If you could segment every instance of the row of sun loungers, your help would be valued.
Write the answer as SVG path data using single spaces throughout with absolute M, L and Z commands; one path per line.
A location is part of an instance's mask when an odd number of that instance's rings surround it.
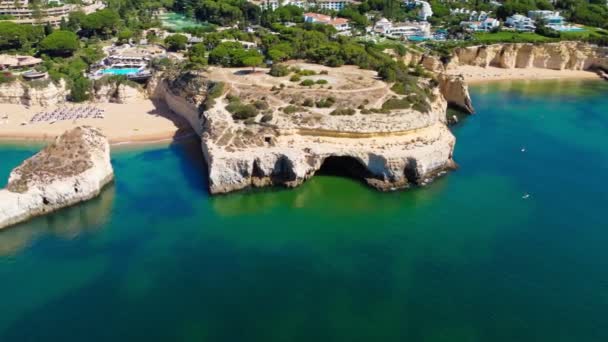
M 39 112 L 34 115 L 30 121 L 30 123 L 45 122 L 50 122 L 68 120 L 82 119 L 87 118 L 104 118 L 104 110 L 93 106 L 79 106 L 77 107 L 64 107 L 58 108 L 52 111 L 44 112 Z

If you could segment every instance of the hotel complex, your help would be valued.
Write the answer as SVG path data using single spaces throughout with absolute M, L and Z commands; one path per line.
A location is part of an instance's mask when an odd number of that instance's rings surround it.
M 7 16 L 9 21 L 22 24 L 50 24 L 54 26 L 58 26 L 63 18 L 66 20 L 70 12 L 78 10 L 82 11 L 86 14 L 88 14 L 104 8 L 106 6 L 101 2 L 84 0 L 83 5 L 65 4 L 58 1 L 47 1 L 38 8 L 33 7 L 28 0 L 0 0 L 0 15 Z
M 291 5 L 306 9 L 312 8 L 316 8 L 325 10 L 329 10 L 338 11 L 350 4 L 354 4 L 359 3 L 359 1 L 351 0 L 262 0 L 258 1 L 251 1 L 257 4 L 261 7 L 265 9 L 270 9 L 275 10 L 281 6 Z

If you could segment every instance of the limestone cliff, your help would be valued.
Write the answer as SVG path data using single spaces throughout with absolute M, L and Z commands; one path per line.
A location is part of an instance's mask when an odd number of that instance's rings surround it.
M 484 67 L 491 66 L 503 68 L 529 68 L 533 67 L 560 70 L 588 70 L 596 68 L 608 69 L 608 48 L 577 42 L 566 42 L 537 44 L 511 43 L 456 48 L 446 68 L 450 69 L 462 65 L 471 65 Z
M 210 192 L 214 194 L 229 192 L 246 188 L 276 185 L 291 187 L 297 186 L 331 163 L 341 164 L 353 176 L 378 189 L 389 190 L 424 184 L 455 166 L 452 157 L 455 139 L 446 125 L 446 102 L 439 92 L 438 87 L 433 88 L 426 111 L 407 109 L 378 113 L 364 113 L 354 110 L 348 115 L 335 115 L 336 108 L 369 106 L 373 108 L 394 97 L 388 85 L 375 79 L 375 72 L 344 67 L 335 69 L 313 66 L 334 82 L 331 89 L 298 86 L 276 87 L 289 78 L 275 78 L 259 73 L 248 77 L 245 70 L 216 69 L 204 75 L 189 75 L 158 82 L 158 88 L 154 93 L 157 98 L 164 99 L 172 110 L 189 120 L 196 132 L 200 134 L 203 153 L 208 166 Z M 228 98 L 238 96 L 243 102 L 254 103 L 264 102 L 270 106 L 264 113 L 246 121 L 236 120 L 226 109 Z M 294 106 L 306 99 L 317 102 L 329 96 L 335 97 L 333 108 Z M 225 84 L 224 91 L 212 100 L 205 98 L 205 90 L 219 82 Z M 295 112 L 284 110 L 290 106 Z M 314 68 L 308 64 L 302 68 Z M 332 76 L 339 73 L 341 77 Z
M 113 179 L 113 171 L 110 161 L 110 148 L 108 142 L 99 129 L 85 126 L 75 128 L 64 133 L 38 153 L 25 161 L 10 173 L 7 188 L 0 190 L 0 229 L 26 220 L 32 217 L 42 215 L 92 198 L 98 195 L 103 187 Z
M 103 80 L 103 79 L 95 82 L 93 89 L 93 97 L 96 102 L 124 103 L 128 103 L 135 100 L 147 98 L 147 94 L 143 88 L 138 84 L 131 82 L 126 83 L 120 80 Z
M 65 80 L 62 80 L 57 84 L 49 80 L 33 81 L 25 81 L 17 80 L 12 82 L 0 84 L 0 103 L 22 104 L 29 106 L 47 106 L 59 104 L 65 102 L 68 92 Z
M 462 75 L 455 75 L 439 74 L 438 78 L 439 82 L 439 86 L 441 93 L 449 104 L 454 106 L 468 113 L 474 113 L 474 110 L 467 85 Z

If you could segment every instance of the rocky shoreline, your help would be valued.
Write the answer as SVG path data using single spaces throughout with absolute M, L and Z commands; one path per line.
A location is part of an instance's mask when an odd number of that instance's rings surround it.
M 484 67 L 495 67 L 508 69 L 517 68 L 537 68 L 559 70 L 590 70 L 599 69 L 608 70 L 608 47 L 601 47 L 580 42 L 567 41 L 556 43 L 535 44 L 525 43 L 512 43 L 472 46 L 455 49 L 453 55 L 445 65 L 446 70 L 458 67 L 460 65 L 470 65 Z
M 110 148 L 107 140 L 98 129 L 86 126 L 75 128 L 64 133 L 38 153 L 25 161 L 11 172 L 6 189 L 0 190 L 0 229 L 10 226 L 29 219 L 38 216 L 94 198 L 99 194 L 104 186 L 113 180 L 113 171 L 110 161 Z
M 299 65 L 305 68 L 317 68 L 318 76 L 310 77 L 313 81 L 323 78 L 329 79 L 331 87 L 302 87 L 289 83 L 288 78 L 273 78 L 259 71 L 250 75 L 248 70 L 211 68 L 207 71 L 187 74 L 157 74 L 148 84 L 146 93 L 128 84 L 113 83 L 99 84 L 94 90 L 94 102 L 125 103 L 148 96 L 167 105 L 171 111 L 187 121 L 201 140 L 201 147 L 209 169 L 209 190 L 212 194 L 229 192 L 247 188 L 275 185 L 291 187 L 298 186 L 324 168 L 326 161 L 338 161 L 356 171 L 354 176 L 381 190 L 390 190 L 425 184 L 435 176 L 455 167 L 453 156 L 455 139 L 447 127 L 446 109 L 449 104 L 467 113 L 475 113 L 466 80 L 457 70 L 463 66 L 481 68 L 535 70 L 541 68 L 549 70 L 606 70 L 608 66 L 608 49 L 577 42 L 561 42 L 544 44 L 502 44 L 457 48 L 448 59 L 411 51 L 400 59 L 407 64 L 417 64 L 434 73 L 435 84 L 423 85 L 430 90 L 427 110 L 408 109 L 366 113 L 356 110 L 350 115 L 332 115 L 331 110 L 349 108 L 380 108 L 387 100 L 399 98 L 389 85 L 377 80 L 373 72 L 352 67 L 328 68 L 316 65 Z M 14 83 L 11 92 L 4 92 L 0 102 L 10 102 L 46 104 L 65 100 L 65 85 L 53 85 L 46 89 L 29 89 L 27 97 L 21 91 L 26 88 Z M 262 114 L 248 120 L 236 120 L 226 109 L 230 97 L 239 97 L 251 104 L 261 99 L 269 104 L 272 114 L 262 122 Z M 329 109 L 295 106 L 305 97 L 317 102 L 330 96 L 337 102 Z M 208 99 L 208 91 L 216 83 L 226 86 L 218 98 Z M 285 114 L 286 107 L 297 107 L 295 113 Z
M 209 172 L 209 191 L 213 194 L 227 193 L 252 187 L 278 186 L 293 187 L 300 185 L 331 162 L 343 168 L 352 176 L 362 180 L 374 188 L 385 191 L 406 188 L 413 185 L 424 185 L 445 171 L 454 169 L 453 154 L 455 139 L 446 124 L 446 112 L 447 104 L 438 87 L 434 88 L 429 112 L 403 110 L 392 113 L 340 116 L 335 116 L 312 110 L 287 116 L 278 114 L 269 122 L 262 124 L 244 124 L 233 119 L 225 109 L 226 95 L 236 93 L 245 98 L 258 96 L 271 102 L 280 100 L 273 97 L 271 92 L 263 86 L 252 86 L 234 83 L 227 86 L 227 90 L 215 100 L 215 105 L 202 111 L 206 98 L 204 93 L 187 89 L 208 89 L 216 82 L 212 73 L 187 78 L 191 84 L 184 84 L 183 79 L 165 79 L 159 81 L 154 96 L 165 101 L 172 110 L 188 120 L 201 139 L 201 145 Z M 349 90 L 349 97 L 342 99 L 355 108 L 369 99 L 361 97 L 355 91 Z M 294 90 L 295 96 L 318 96 L 312 90 L 298 89 Z M 378 96 L 391 97 L 388 85 L 381 85 Z M 450 87 L 452 94 L 457 94 L 456 89 L 467 91 L 465 87 Z M 362 71 L 357 69 L 340 71 L 348 74 Z M 281 97 L 289 98 L 289 88 Z M 287 104 L 277 103 L 276 108 Z

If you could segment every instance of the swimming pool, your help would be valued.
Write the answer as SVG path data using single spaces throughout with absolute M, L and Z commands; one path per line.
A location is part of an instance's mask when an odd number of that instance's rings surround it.
M 139 68 L 110 68 L 102 71 L 102 74 L 121 75 L 125 75 L 136 74 L 139 70 Z
M 560 32 L 576 32 L 585 31 L 585 29 L 580 27 L 569 25 L 547 25 L 547 27 L 551 28 Z
M 409 36 L 408 39 L 410 41 L 419 42 L 427 40 L 428 38 L 420 36 Z

